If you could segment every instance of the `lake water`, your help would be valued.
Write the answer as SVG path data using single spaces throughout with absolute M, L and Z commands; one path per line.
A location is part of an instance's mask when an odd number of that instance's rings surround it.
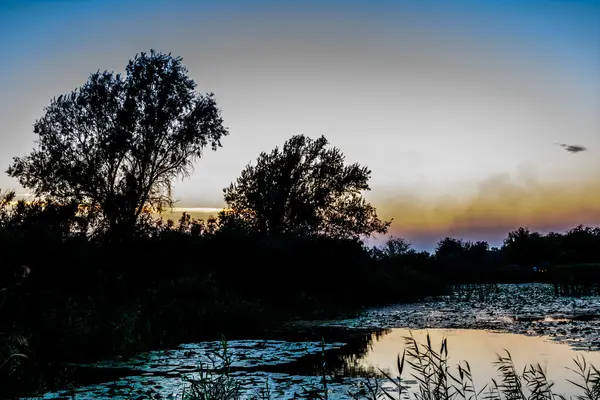
M 427 344 L 428 333 L 433 347 L 439 353 L 443 337 L 447 339 L 449 365 L 454 367 L 461 361 L 467 360 L 471 366 L 477 391 L 490 382 L 490 377 L 499 378 L 497 368 L 493 363 L 497 358 L 497 354 L 505 355 L 504 349 L 509 350 L 517 371 L 522 372 L 525 366 L 539 363 L 546 372 L 548 379 L 554 382 L 555 393 L 573 394 L 577 392 L 575 387 L 564 378 L 578 381 L 578 376 L 564 367 L 575 367 L 572 361 L 575 356 L 585 357 L 586 361 L 600 367 L 600 352 L 592 351 L 577 351 L 565 344 L 557 343 L 547 338 L 507 333 L 490 332 L 482 330 L 459 329 L 453 330 L 443 329 L 417 330 L 399 329 L 395 328 L 378 339 L 374 339 L 372 346 L 365 355 L 360 358 L 359 363 L 366 367 L 374 366 L 391 372 L 395 378 L 397 374 L 397 355 L 405 346 L 405 338 L 412 336 L 419 343 Z M 411 376 L 414 371 L 406 364 L 403 376 L 411 380 Z M 455 367 L 452 373 L 457 376 Z
M 428 331 L 434 348 L 439 348 L 442 338 L 447 338 L 450 366 L 464 360 L 470 362 L 477 389 L 499 376 L 493 363 L 504 349 L 509 350 L 519 373 L 526 364 L 539 363 L 546 369 L 548 378 L 555 382 L 554 392 L 574 395 L 574 386 L 565 380 L 578 378 L 564 367 L 575 367 L 571 359 L 580 356 L 600 368 L 600 318 L 600 297 L 570 298 L 554 296 L 551 285 L 496 285 L 474 295 L 466 293 L 421 303 L 391 306 L 367 310 L 358 317 L 346 320 L 299 322 L 281 329 L 270 337 L 255 339 L 239 338 L 228 342 L 228 352 L 232 358 L 232 376 L 245 386 L 247 396 L 251 397 L 268 382 L 273 399 L 310 398 L 312 387 L 322 387 L 321 371 L 324 364 L 330 375 L 327 379 L 330 399 L 348 398 L 347 391 L 378 373 L 378 367 L 396 376 L 397 355 L 403 351 L 406 336 L 412 335 L 420 343 L 425 343 Z M 194 374 L 198 365 L 210 362 L 209 355 L 219 349 L 220 342 L 204 342 L 184 345 L 169 351 L 158 351 L 141 354 L 128 360 L 113 360 L 79 367 L 85 376 L 77 390 L 77 399 L 124 399 L 159 395 L 163 398 L 178 398 L 186 384 L 184 377 Z M 417 389 L 409 367 L 403 373 L 411 390 Z M 59 392 L 43 394 L 42 399 L 57 399 L 70 393 Z M 326 341 L 323 349 L 320 338 Z

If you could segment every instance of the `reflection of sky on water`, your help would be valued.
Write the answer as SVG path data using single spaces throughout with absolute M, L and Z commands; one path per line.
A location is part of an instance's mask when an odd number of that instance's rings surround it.
M 526 365 L 539 363 L 546 370 L 548 378 L 555 382 L 554 390 L 558 393 L 575 394 L 574 386 L 565 380 L 569 379 L 577 381 L 577 377 L 572 371 L 568 371 L 565 367 L 575 368 L 572 358 L 583 356 L 589 362 L 596 366 L 600 366 L 600 352 L 576 351 L 567 345 L 549 341 L 545 338 L 503 333 L 497 333 L 480 330 L 448 330 L 442 329 L 422 330 L 392 329 L 388 333 L 373 341 L 372 348 L 358 361 L 365 366 L 375 366 L 383 369 L 387 369 L 396 374 L 397 355 L 405 346 L 404 337 L 412 335 L 419 344 L 427 343 L 426 335 L 429 332 L 433 349 L 438 353 L 444 336 L 448 341 L 449 364 L 453 367 L 459 362 L 465 360 L 469 362 L 478 390 L 495 378 L 500 377 L 493 362 L 497 360 L 496 354 L 504 355 L 504 348 L 511 353 L 517 371 L 522 372 Z M 403 376 L 408 379 L 412 379 L 410 367 L 406 364 Z
M 449 363 L 452 372 L 456 372 L 455 366 L 460 361 L 467 360 L 471 367 L 477 391 L 494 378 L 499 378 L 494 362 L 497 354 L 507 349 L 511 352 L 517 371 L 522 372 L 525 365 L 539 362 L 546 370 L 549 379 L 555 381 L 555 393 L 576 394 L 574 387 L 565 379 L 577 379 L 574 373 L 565 369 L 566 365 L 573 368 L 572 358 L 583 355 L 587 361 L 600 366 L 600 352 L 590 352 L 576 351 L 567 345 L 549 341 L 544 338 L 506 333 L 495 333 L 483 330 L 453 330 L 441 329 L 423 330 L 391 329 L 361 341 L 364 352 L 356 357 L 350 356 L 342 357 L 349 363 L 345 372 L 368 372 L 378 367 L 389 371 L 396 377 L 397 354 L 405 347 L 405 337 L 412 334 L 419 344 L 427 344 L 426 333 L 430 334 L 432 346 L 438 351 L 444 337 L 448 339 Z M 246 369 L 236 370 L 232 373 L 244 386 L 244 393 L 251 395 L 263 388 L 267 380 L 275 398 L 289 398 L 321 385 L 319 370 L 323 360 L 319 357 L 309 357 L 310 367 L 303 362 L 298 363 L 293 360 L 304 354 L 318 355 L 320 343 L 288 343 L 281 341 L 232 341 L 229 346 L 235 365 L 250 367 Z M 123 367 L 127 364 L 140 375 L 124 377 L 114 382 L 79 388 L 78 393 L 88 399 L 101 399 L 105 398 L 126 399 L 133 393 L 139 395 L 151 391 L 167 397 L 180 395 L 187 383 L 181 377 L 190 373 L 190 367 L 200 360 L 205 349 L 218 347 L 216 343 L 207 342 L 187 345 L 175 351 L 149 353 L 144 361 L 140 359 L 114 363 Z M 355 377 L 340 378 L 339 373 L 345 369 L 331 358 L 327 363 L 333 378 L 328 379 L 329 399 L 347 399 L 347 391 L 364 378 Z M 403 377 L 411 391 L 417 390 L 417 382 L 411 375 L 411 368 L 406 364 Z M 65 393 L 47 393 L 42 399 L 56 399 Z M 335 353 L 340 343 L 325 346 Z M 349 344 L 353 348 L 360 343 Z

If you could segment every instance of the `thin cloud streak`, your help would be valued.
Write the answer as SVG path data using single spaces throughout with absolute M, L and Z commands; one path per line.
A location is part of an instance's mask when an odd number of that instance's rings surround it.
M 570 145 L 562 143 L 556 143 L 560 146 L 564 148 L 566 148 L 564 149 L 572 154 L 584 151 L 588 150 L 587 149 L 586 147 L 578 145 Z

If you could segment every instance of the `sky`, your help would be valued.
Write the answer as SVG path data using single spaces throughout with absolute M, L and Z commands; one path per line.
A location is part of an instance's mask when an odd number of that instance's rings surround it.
M 127 61 L 137 53 L 153 49 L 182 57 L 200 92 L 213 92 L 230 133 L 217 152 L 207 151 L 190 178 L 176 183 L 174 193 L 178 208 L 223 208 L 222 191 L 260 153 L 281 145 L 293 135 L 326 136 L 332 145 L 341 149 L 349 162 L 358 162 L 372 169 L 371 191 L 365 194 L 383 217 L 394 219 L 389 233 L 410 239 L 417 248 L 428 248 L 445 235 L 500 243 L 509 231 L 524 226 L 540 231 L 564 230 L 580 224 L 600 226 L 600 1 L 484 0 L 307 1 L 291 2 L 259 1 L 53 1 L 1 0 L 0 9 L 0 165 L 4 171 L 14 156 L 23 156 L 34 148 L 33 124 L 53 97 L 80 87 L 95 70 L 123 71 Z M 14 180 L 1 173 L 0 188 L 26 193 Z M 587 150 L 572 154 L 557 144 L 581 145 Z

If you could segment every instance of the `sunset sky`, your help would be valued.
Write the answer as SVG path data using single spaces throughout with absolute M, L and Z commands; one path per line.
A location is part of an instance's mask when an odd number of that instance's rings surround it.
M 299 132 L 312 137 L 323 135 L 346 154 L 348 162 L 359 162 L 372 168 L 372 190 L 367 195 L 383 217 L 395 219 L 390 233 L 410 239 L 418 247 L 426 248 L 446 234 L 496 242 L 521 225 L 540 230 L 564 230 L 579 224 L 600 225 L 600 1 L 485 0 L 305 1 L 300 2 L 274 1 L 46 1 L 0 1 L 0 166 L 4 172 L 13 157 L 25 155 L 34 147 L 32 125 L 52 98 L 82 85 L 90 73 L 99 69 L 122 72 L 128 60 L 139 52 L 154 49 L 182 57 L 200 92 L 214 92 L 230 134 L 216 153 L 208 151 L 191 177 L 175 185 L 177 208 L 223 207 L 221 190 L 236 178 L 247 163 Z M 13 180 L 0 174 L 0 188 L 26 192 Z M 588 150 L 572 154 L 556 143 L 585 146 Z

